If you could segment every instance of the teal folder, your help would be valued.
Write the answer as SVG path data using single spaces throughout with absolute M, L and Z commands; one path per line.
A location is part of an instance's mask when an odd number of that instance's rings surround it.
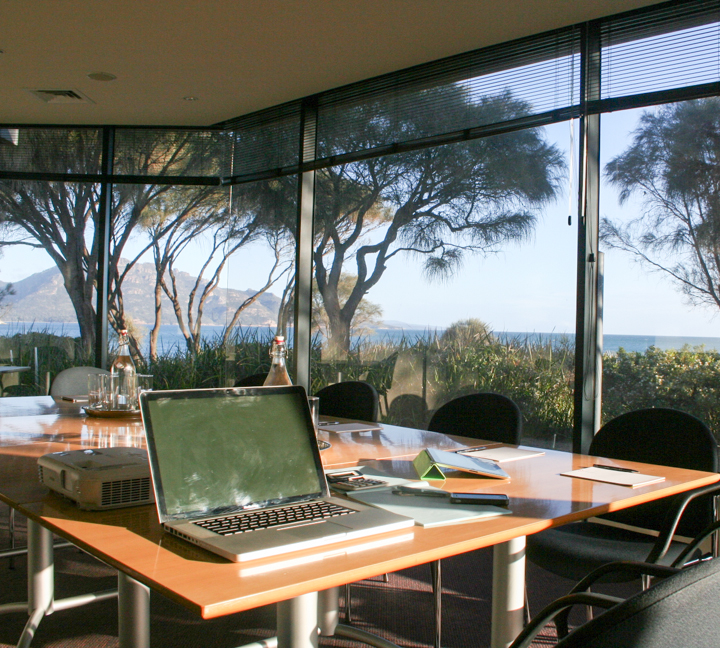
M 347 494 L 351 499 L 414 519 L 417 526 L 430 527 L 458 523 L 511 514 L 510 510 L 496 506 L 451 504 L 449 498 L 437 497 L 406 496 L 394 494 L 391 488 L 379 488 L 352 492 Z

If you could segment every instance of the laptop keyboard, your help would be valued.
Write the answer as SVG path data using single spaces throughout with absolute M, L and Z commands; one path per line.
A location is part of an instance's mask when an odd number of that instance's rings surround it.
M 223 536 L 231 535 L 296 523 L 319 521 L 324 519 L 346 515 L 357 511 L 329 502 L 321 501 L 293 505 L 267 510 L 252 511 L 235 515 L 196 522 L 194 524 Z

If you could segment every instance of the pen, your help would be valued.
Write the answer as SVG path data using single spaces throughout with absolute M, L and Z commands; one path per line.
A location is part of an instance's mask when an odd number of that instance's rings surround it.
M 401 486 L 397 486 L 392 491 L 393 494 L 410 496 L 431 497 L 450 497 L 449 493 L 436 489 L 427 489 Z
M 319 421 L 318 425 L 322 426 L 333 425 L 338 425 L 342 423 L 339 421 Z
M 636 473 L 639 471 L 633 469 L 611 466 L 599 464 L 593 464 L 593 468 L 594 467 L 621 472 Z

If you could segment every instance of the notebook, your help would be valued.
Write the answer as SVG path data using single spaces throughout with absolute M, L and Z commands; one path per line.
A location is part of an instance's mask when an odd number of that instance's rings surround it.
M 142 392 L 140 402 L 160 523 L 166 531 L 236 562 L 251 560 L 413 526 L 412 519 L 343 499 L 330 497 L 321 461 L 305 390 L 297 386 Z
M 645 474 L 630 470 L 625 470 L 608 467 L 593 466 L 562 473 L 561 475 L 618 485 L 636 488 L 662 482 L 665 481 L 665 477 Z

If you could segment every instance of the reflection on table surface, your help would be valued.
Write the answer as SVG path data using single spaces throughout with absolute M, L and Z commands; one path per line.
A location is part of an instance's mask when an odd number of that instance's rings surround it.
M 75 403 L 58 398 L 54 398 L 50 396 L 16 396 L 12 397 L 4 397 L 0 398 L 0 418 L 16 416 L 31 416 L 51 414 L 77 416 L 80 414 L 83 403 Z

